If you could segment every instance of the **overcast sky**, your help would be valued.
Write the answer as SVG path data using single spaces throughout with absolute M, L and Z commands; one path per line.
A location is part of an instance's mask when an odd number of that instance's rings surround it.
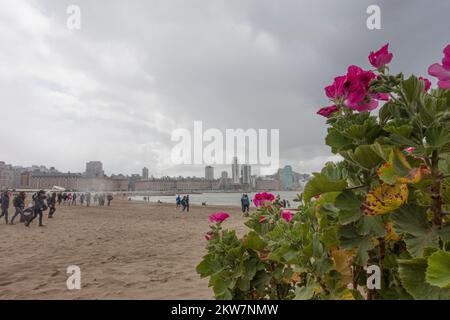
M 355 64 L 368 68 L 368 53 L 388 42 L 394 55 L 390 70 L 425 75 L 429 65 L 442 59 L 442 50 L 450 41 L 450 1 L 408 1 L 404 0 L 376 1 L 354 0 L 343 1 L 231 0 L 162 0 L 158 1 L 64 0 L 1 0 L 0 10 L 0 160 L 17 165 L 45 164 L 63 171 L 80 172 L 88 160 L 102 160 L 106 173 L 139 173 L 144 165 L 149 167 L 152 175 L 203 175 L 203 167 L 175 166 L 170 162 L 170 151 L 175 144 L 170 139 L 172 131 L 177 128 L 192 128 L 194 120 L 202 120 L 205 128 L 253 128 L 280 129 L 280 156 L 282 165 L 290 164 L 299 172 L 317 171 L 332 156 L 324 141 L 326 131 L 325 120 L 315 114 L 318 108 L 327 104 L 323 89 L 336 76 L 344 73 L 348 65 Z M 369 31 L 366 26 L 366 9 L 371 3 L 381 6 L 382 30 Z M 66 26 L 67 6 L 76 3 L 81 9 L 81 30 L 69 30 Z

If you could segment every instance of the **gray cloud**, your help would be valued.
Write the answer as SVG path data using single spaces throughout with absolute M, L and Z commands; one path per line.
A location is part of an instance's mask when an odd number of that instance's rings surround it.
M 301 172 L 317 170 L 332 155 L 324 143 L 326 128 L 323 119 L 315 115 L 317 108 L 327 104 L 322 89 L 351 64 L 368 67 L 367 54 L 388 41 L 395 56 L 391 70 L 426 75 L 427 66 L 441 59 L 441 50 L 448 42 L 450 3 L 446 1 L 368 1 L 362 0 L 334 1 L 277 1 L 263 0 L 199 1 L 105 1 L 8 0 L 0 9 L 0 97 L 2 104 L 0 119 L 1 159 L 16 164 L 41 164 L 53 165 L 62 170 L 81 171 L 85 161 L 101 159 L 108 173 L 137 173 L 145 164 L 156 175 L 203 175 L 202 167 L 177 167 L 170 164 L 171 132 L 178 127 L 191 127 L 194 120 L 202 120 L 207 128 L 280 128 L 282 164 L 290 164 Z M 365 27 L 366 9 L 369 4 L 379 4 L 382 11 L 382 30 L 370 31 Z M 66 27 L 66 7 L 74 2 L 82 9 L 82 30 L 70 32 Z

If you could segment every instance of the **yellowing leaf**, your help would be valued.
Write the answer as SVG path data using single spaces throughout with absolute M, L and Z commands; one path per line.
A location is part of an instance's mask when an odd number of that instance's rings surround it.
M 355 299 L 351 291 L 350 290 L 346 290 L 342 293 L 341 298 L 341 300 L 355 300 Z
M 421 165 L 420 168 L 413 168 L 408 171 L 406 175 L 402 176 L 395 172 L 393 165 L 388 162 L 380 166 L 377 173 L 381 180 L 387 183 L 392 185 L 397 183 L 402 184 L 413 183 L 417 183 L 421 181 L 424 176 L 432 174 L 430 170 L 426 165 Z
M 401 236 L 400 236 L 396 233 L 392 223 L 387 223 L 385 226 L 387 233 L 385 240 L 387 242 L 391 242 L 391 241 L 395 242 L 401 240 Z
M 334 250 L 331 252 L 334 265 L 334 269 L 339 272 L 342 276 L 341 282 L 345 285 L 352 282 L 352 271 L 351 266 L 353 258 L 354 255 L 349 254 L 349 253 L 344 250 Z
M 368 215 L 379 215 L 386 214 L 395 210 L 399 208 L 404 204 L 405 204 L 408 198 L 408 186 L 405 184 L 397 184 L 392 186 L 388 184 L 382 184 L 382 185 L 373 189 L 368 193 L 365 201 L 363 205 L 365 209 L 364 208 L 364 213 Z
M 397 183 L 403 184 L 410 183 L 417 183 L 421 181 L 423 177 L 423 176 L 431 174 L 431 173 L 430 169 L 426 166 L 421 166 L 420 168 L 416 168 L 412 169 L 406 177 L 397 179 Z

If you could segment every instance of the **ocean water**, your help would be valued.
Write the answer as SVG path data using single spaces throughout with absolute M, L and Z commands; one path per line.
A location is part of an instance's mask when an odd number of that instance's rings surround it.
M 212 205 L 223 205 L 240 206 L 241 204 L 240 200 L 242 196 L 242 193 L 204 193 L 202 194 L 189 194 L 191 204 L 196 204 L 200 205 L 204 202 L 206 202 L 207 206 Z M 297 198 L 298 191 L 280 191 L 278 192 L 272 192 L 275 196 L 280 195 L 281 200 L 285 199 L 290 202 L 291 207 L 297 207 L 298 204 L 292 200 Z M 156 202 L 160 201 L 164 203 L 171 203 L 175 204 L 176 196 L 150 196 L 150 202 Z M 143 201 L 144 196 L 134 196 L 131 200 L 138 201 Z M 256 193 L 248 193 L 251 201 Z M 180 194 L 181 198 L 186 194 Z

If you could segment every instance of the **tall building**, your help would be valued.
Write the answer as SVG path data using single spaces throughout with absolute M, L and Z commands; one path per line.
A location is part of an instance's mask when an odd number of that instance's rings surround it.
M 142 179 L 144 180 L 148 180 L 149 178 L 149 169 L 146 167 L 145 166 L 142 170 Z
M 0 190 L 14 187 L 14 171 L 12 166 L 2 161 L 0 161 Z
M 221 174 L 221 178 L 224 179 L 228 179 L 228 172 L 226 171 L 222 171 Z
M 287 166 L 280 170 L 280 178 L 282 185 L 283 189 L 287 190 L 292 189 L 292 188 L 294 184 L 294 174 L 291 166 L 287 165 Z
M 236 157 L 233 158 L 232 169 L 232 181 L 233 183 L 238 184 L 240 183 L 239 174 L 239 169 L 238 158 Z
M 243 164 L 241 168 L 241 172 L 242 182 L 244 184 L 249 184 L 250 186 L 251 180 L 251 166 L 247 164 Z
M 210 181 L 213 180 L 214 180 L 214 168 L 211 166 L 206 166 L 205 169 L 205 179 Z
M 103 166 L 102 162 L 98 161 L 91 161 L 87 163 L 86 164 L 86 169 L 85 176 L 89 178 L 96 178 L 103 177 L 104 175 Z

